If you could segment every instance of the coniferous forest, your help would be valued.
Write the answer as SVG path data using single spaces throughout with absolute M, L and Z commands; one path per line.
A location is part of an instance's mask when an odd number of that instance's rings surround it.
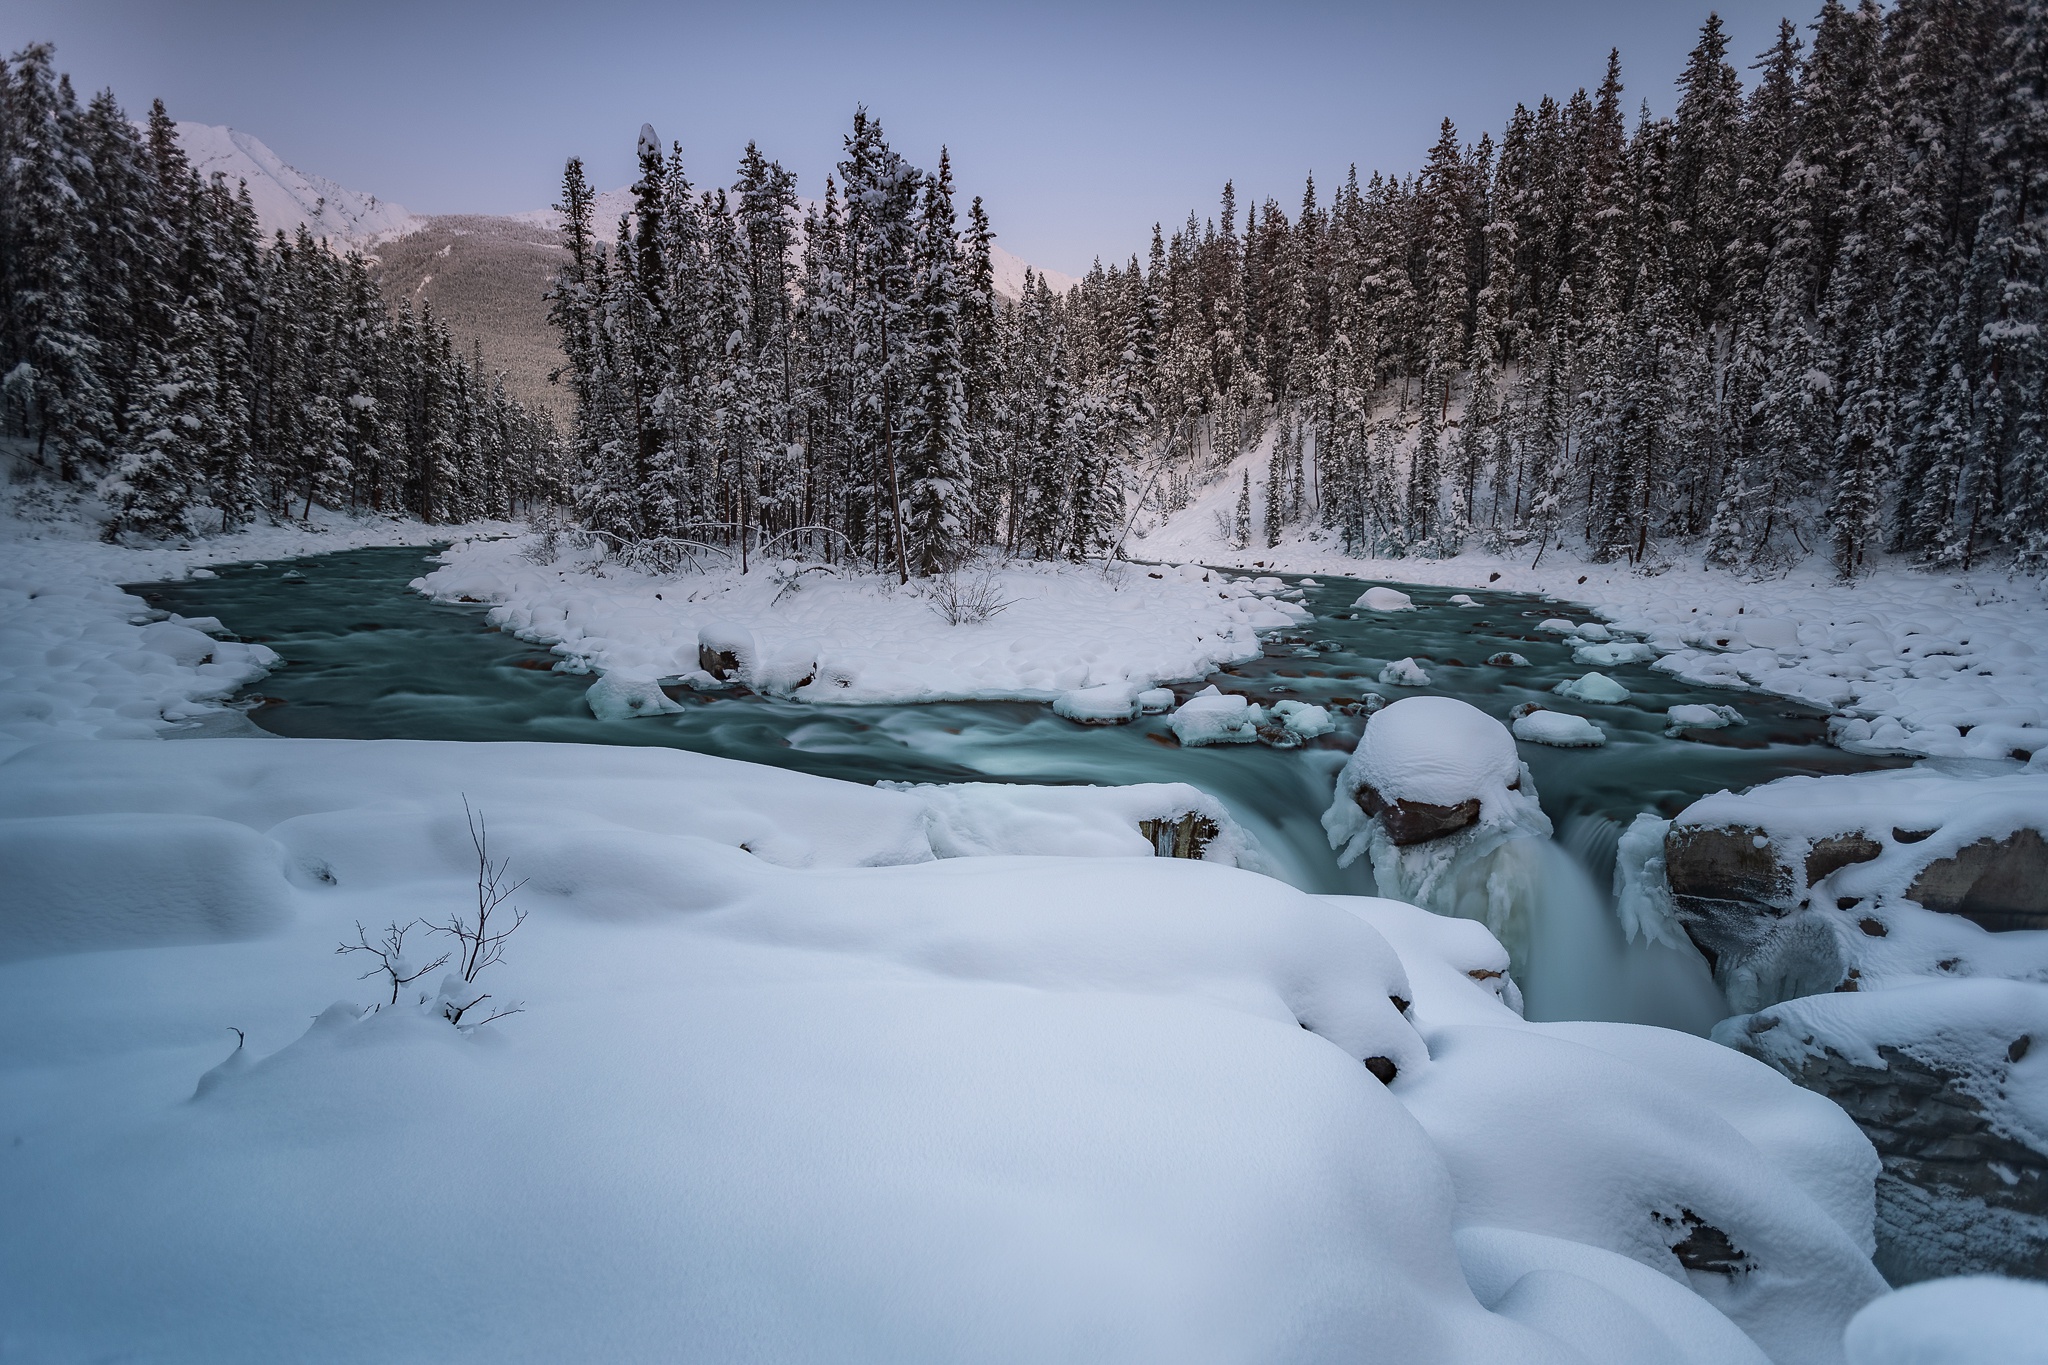
M 1746 60 L 1710 17 L 1679 80 L 1674 116 L 1631 111 L 1617 54 L 1597 89 L 1517 107 L 1502 132 L 1467 140 L 1447 120 L 1418 172 L 1305 185 L 1298 205 L 1239 205 L 1227 184 L 1217 214 L 1154 233 L 1148 259 L 1096 268 L 1064 298 L 1034 279 L 1016 302 L 992 297 L 987 219 L 976 199 L 961 230 L 945 156 L 934 173 L 908 166 L 870 115 L 857 116 L 835 176 L 800 214 L 793 178 L 750 146 L 731 188 L 699 191 L 645 129 L 633 212 L 610 235 L 574 162 L 562 191 L 571 261 L 552 297 L 577 404 L 578 510 L 591 527 L 619 537 L 805 541 L 901 575 L 934 571 L 981 546 L 1052 557 L 1113 552 L 1138 506 L 1169 514 L 1267 439 L 1258 517 L 1247 477 L 1229 533 L 1243 546 L 1314 528 L 1361 554 L 1443 556 L 1473 545 L 1539 556 L 1552 546 L 1651 568 L 1680 554 L 1759 573 L 1820 551 L 1847 577 L 1887 551 L 1933 566 L 2048 561 L 2048 256 L 2048 7 L 2036 0 L 1905 0 L 1892 9 L 1830 2 L 1805 32 L 1786 21 L 1770 49 Z
M 189 167 L 161 101 L 139 127 L 106 91 L 82 107 L 46 45 L 32 45 L 5 63 L 0 99 L 0 433 L 26 439 L 36 462 L 61 481 L 98 485 L 111 511 L 105 534 L 183 535 L 308 514 L 313 505 L 408 514 L 433 523 L 507 515 L 558 499 L 557 437 L 545 415 L 525 412 L 430 315 L 388 310 L 361 255 L 337 256 L 305 231 L 263 242 L 245 187 L 199 178 Z
M 41 45 L 8 62 L 0 119 L 0 422 L 59 478 L 100 483 L 115 510 L 109 533 L 188 533 L 328 505 L 451 521 L 570 503 L 579 522 L 616 542 L 819 555 L 905 576 L 943 571 L 982 548 L 1055 558 L 1138 552 L 1132 521 L 1175 512 L 1254 449 L 1267 451 L 1220 532 L 1245 547 L 1312 531 L 1362 555 L 1445 556 L 1473 546 L 1537 557 L 1556 548 L 1648 568 L 1684 556 L 1758 573 L 1822 552 L 1845 577 L 1887 552 L 1934 567 L 2048 562 L 2048 8 L 2039 0 L 1907 0 L 1890 9 L 1830 3 L 1751 60 L 1709 18 L 1681 76 L 1671 117 L 1631 110 L 1617 54 L 1597 89 L 1518 106 L 1502 131 L 1467 139 L 1447 121 L 1417 171 L 1306 184 L 1297 203 L 1238 204 L 1228 184 L 1215 214 L 1155 232 L 1147 259 L 1096 267 L 1065 296 L 1030 276 L 1019 300 L 996 297 L 982 202 L 959 209 L 947 157 L 922 170 L 891 148 L 876 117 L 857 113 L 834 176 L 805 199 L 791 174 L 750 145 L 728 187 L 693 185 L 680 154 L 643 129 L 631 213 L 605 224 L 577 161 L 562 188 L 564 266 L 548 298 L 577 418 L 566 440 L 509 399 L 431 316 L 387 310 L 363 261 L 301 236 L 261 242 L 245 195 L 191 173 L 160 106 L 138 127 L 106 93 L 81 106 Z

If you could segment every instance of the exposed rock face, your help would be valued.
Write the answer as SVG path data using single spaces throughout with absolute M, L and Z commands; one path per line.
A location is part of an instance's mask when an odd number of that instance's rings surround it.
M 1983 839 L 1959 849 L 1955 856 L 1928 863 L 1908 890 L 1908 896 L 1924 907 L 1962 915 L 1989 930 L 2048 929 L 2048 844 L 2035 829 L 2021 828 L 2002 840 Z
M 707 644 L 699 643 L 699 668 L 720 681 L 730 680 L 738 675 L 742 665 L 736 651 L 718 650 Z
M 1839 872 L 1883 859 L 1901 864 L 1902 898 L 1926 909 L 1956 914 L 1992 931 L 2048 928 L 2048 842 L 2032 827 L 1967 844 L 1951 856 L 1917 861 L 1914 848 L 1930 838 L 1924 831 L 1851 830 L 1786 845 L 1758 826 L 1688 824 L 1682 813 L 1665 836 L 1665 869 L 1677 917 L 1739 1009 L 1753 1009 L 1799 995 L 1855 987 L 1854 952 L 1843 950 L 1844 932 L 1860 925 L 1865 936 L 1884 937 L 1883 922 L 1840 916 L 1863 904 L 1859 896 L 1822 893 L 1822 884 Z
M 1357 791 L 1357 801 L 1367 815 L 1377 818 L 1394 844 L 1406 846 L 1448 836 L 1468 827 L 1478 820 L 1482 804 L 1476 797 L 1448 806 L 1404 799 L 1388 801 L 1370 784 L 1362 784 Z
M 2048 1155 L 1996 1130 L 1958 1072 L 1920 1060 L 1896 1045 L 1878 1045 L 1882 1067 L 1863 1066 L 1830 1049 L 1788 1060 L 1782 1050 L 1759 1045 L 1758 1037 L 1773 1026 L 1770 1014 L 1755 1015 L 1747 1022 L 1750 1038 L 1723 1039 L 1844 1107 L 1877 1149 L 1883 1168 L 1877 1186 L 1877 1265 L 1893 1284 L 1957 1274 L 1988 1273 L 2048 1279 Z
M 1175 818 L 1141 820 L 1139 826 L 1140 832 L 1152 843 L 1156 856 L 1200 860 L 1219 832 L 1217 825 L 1205 816 L 1190 812 Z

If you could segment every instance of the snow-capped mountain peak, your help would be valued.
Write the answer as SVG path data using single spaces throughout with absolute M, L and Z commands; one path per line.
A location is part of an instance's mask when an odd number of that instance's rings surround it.
M 179 142 L 194 169 L 204 178 L 222 172 L 230 185 L 246 181 L 262 233 L 295 233 L 301 223 L 336 247 L 366 248 L 417 228 L 421 219 L 402 206 L 370 193 L 348 189 L 321 176 L 305 173 L 288 164 L 260 139 L 229 127 L 181 121 L 175 125 Z

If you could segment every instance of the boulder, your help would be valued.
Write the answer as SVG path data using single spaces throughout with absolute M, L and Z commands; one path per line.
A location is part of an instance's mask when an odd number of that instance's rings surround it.
M 1983 838 L 1964 847 L 1953 856 L 1927 863 L 1908 889 L 1908 897 L 1926 908 L 1962 915 L 1988 930 L 2048 929 L 2048 843 L 2036 829 L 2022 828 L 2002 839 Z
M 1368 816 L 1377 818 L 1391 841 L 1401 847 L 1453 835 L 1477 822 L 1481 810 L 1481 800 L 1473 798 L 1451 805 L 1440 805 L 1409 799 L 1387 800 L 1368 782 L 1357 789 L 1356 800 Z

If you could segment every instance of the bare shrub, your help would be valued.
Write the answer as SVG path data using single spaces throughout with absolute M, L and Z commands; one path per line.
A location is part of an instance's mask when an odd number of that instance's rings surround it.
M 969 574 L 955 570 L 931 578 L 928 593 L 934 608 L 951 626 L 986 623 L 1014 602 L 1001 596 L 1001 585 L 993 574 L 985 570 Z
M 359 920 L 356 924 L 358 939 L 354 945 L 343 941 L 335 950 L 339 954 L 366 953 L 378 963 L 359 977 L 364 981 L 380 974 L 387 978 L 390 988 L 390 1004 L 396 1004 L 400 987 L 446 964 L 451 954 L 445 953 L 422 965 L 413 964 L 404 955 L 404 936 L 422 923 L 416 920 L 402 927 L 392 921 L 379 941 L 373 943 L 368 939 L 366 929 Z
M 452 980 L 443 982 L 441 1010 L 451 1023 L 463 1027 L 467 1016 L 493 997 L 472 989 L 480 972 L 502 960 L 505 943 L 523 923 L 527 914 L 514 905 L 509 925 L 498 912 L 527 879 L 507 882 L 510 857 L 493 861 L 489 848 L 487 826 L 481 813 L 472 811 L 465 796 L 462 801 L 477 862 L 475 907 L 473 915 L 454 914 L 444 923 L 429 926 L 431 931 L 455 938 L 459 947 L 453 952 L 462 989 L 455 988 Z M 468 1021 L 472 1028 L 522 1011 L 521 1004 L 494 1007 L 482 1018 Z

